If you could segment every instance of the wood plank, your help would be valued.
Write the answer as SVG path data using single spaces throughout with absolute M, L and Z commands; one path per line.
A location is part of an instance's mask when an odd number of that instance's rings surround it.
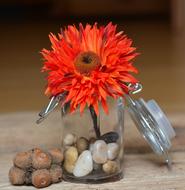
M 185 152 L 173 152 L 172 155 L 174 161 L 173 166 L 170 172 L 167 167 L 163 164 L 152 154 L 146 153 L 148 154 L 126 154 L 125 156 L 124 173 L 125 171 L 124 179 L 117 182 L 112 183 L 108 183 L 96 185 L 80 184 L 76 184 L 65 182 L 60 183 L 52 185 L 46 189 L 51 190 L 55 190 L 59 189 L 68 190 L 74 189 L 77 190 L 81 190 L 85 189 L 90 190 L 116 190 L 120 189 L 129 190 L 149 190 L 147 189 L 156 190 L 173 190 L 171 189 L 179 190 L 183 190 L 185 186 Z M 7 173 L 11 165 L 11 161 L 13 154 L 1 154 L 0 169 L 0 189 L 5 190 L 31 190 L 36 188 L 24 186 L 13 186 L 9 184 L 8 180 Z

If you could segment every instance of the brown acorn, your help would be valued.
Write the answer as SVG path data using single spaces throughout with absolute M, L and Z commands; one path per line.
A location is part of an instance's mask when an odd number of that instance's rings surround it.
M 14 166 L 9 170 L 9 179 L 11 183 L 11 184 L 16 185 L 20 185 L 24 184 L 25 180 L 25 171 L 20 169 L 21 168 L 18 168 Z
M 30 152 L 21 152 L 17 153 L 13 160 L 14 165 L 22 169 L 26 169 L 31 167 L 32 163 L 32 153 Z
M 61 150 L 57 148 L 52 148 L 54 149 L 50 149 L 48 152 L 50 153 L 52 160 L 52 164 L 60 164 L 58 165 L 62 164 L 62 162 L 64 158 L 64 156 Z
M 32 153 L 35 152 L 41 152 L 42 150 L 40 148 L 36 147 L 34 148 L 33 148 L 30 150 L 28 151 Z
M 50 168 L 51 164 L 51 156 L 47 153 L 43 151 L 40 149 L 37 148 L 33 150 L 32 159 L 32 167 L 36 169 L 46 169 Z
M 53 164 L 50 169 L 50 174 L 52 179 L 52 183 L 55 183 L 63 181 L 62 180 L 62 170 L 61 166 L 54 164 Z
M 32 183 L 35 187 L 40 188 L 46 187 L 50 185 L 51 183 L 51 177 L 50 172 L 46 169 L 40 169 L 42 170 L 37 170 L 32 173 Z

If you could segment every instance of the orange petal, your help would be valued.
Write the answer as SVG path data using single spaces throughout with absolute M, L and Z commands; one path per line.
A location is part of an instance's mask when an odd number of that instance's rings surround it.
M 104 109 L 105 113 L 109 114 L 107 113 L 109 113 L 107 104 L 106 100 L 102 99 L 101 101 L 103 109 Z
M 80 108 L 80 112 L 82 115 L 82 111 L 83 112 L 86 105 L 86 102 L 84 100 L 82 103 L 81 101 Z

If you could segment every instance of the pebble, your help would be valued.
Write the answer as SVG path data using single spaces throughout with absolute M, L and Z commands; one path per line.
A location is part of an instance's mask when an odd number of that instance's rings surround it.
M 93 162 L 93 170 L 98 171 L 96 170 L 101 170 L 102 168 L 102 164 L 98 164 L 95 162 Z
M 92 153 L 88 150 L 86 150 L 82 152 L 78 159 L 76 163 L 73 171 L 73 175 L 77 177 L 82 177 L 88 175 L 93 169 L 93 162 L 91 154 Z
M 119 137 L 118 133 L 114 132 L 110 132 L 106 133 L 100 137 L 100 139 L 106 141 L 104 142 L 109 143 L 116 142 L 117 141 Z
M 102 169 L 103 167 L 103 171 L 107 174 L 112 174 L 117 172 L 119 168 L 118 163 L 115 161 L 108 160 L 104 165 L 103 163 Z
M 83 152 L 83 151 L 88 149 L 89 145 L 89 142 L 86 138 L 82 137 L 81 137 L 77 140 L 76 145 L 77 149 L 79 154 Z
M 64 166 L 65 170 L 69 173 L 73 173 L 73 170 L 76 162 L 78 158 L 78 152 L 76 148 L 72 146 L 70 147 L 65 151 L 64 158 Z
M 89 144 L 93 144 L 96 140 L 96 138 L 92 137 L 89 139 Z
M 76 135 L 70 133 L 68 134 L 64 137 L 64 138 L 63 142 L 65 146 L 70 146 L 76 143 L 77 139 Z
M 89 146 L 89 150 L 92 154 L 93 152 L 93 148 L 94 144 L 90 144 Z
M 92 154 L 93 151 L 93 147 L 96 140 L 97 139 L 93 137 L 89 139 L 89 149 Z
M 98 140 L 94 143 L 93 147 L 92 156 L 93 154 L 93 159 L 96 163 L 101 164 L 105 163 L 107 160 L 107 144 L 102 140 Z
M 108 145 L 107 143 L 108 152 L 107 150 L 108 158 L 109 160 L 113 160 L 118 156 L 119 150 L 119 145 L 116 143 L 109 143 Z

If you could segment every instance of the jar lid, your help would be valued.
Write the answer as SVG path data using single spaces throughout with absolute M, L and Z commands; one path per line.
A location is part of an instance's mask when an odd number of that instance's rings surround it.
M 131 117 L 142 135 L 156 154 L 163 156 L 166 162 L 169 166 L 171 165 L 171 161 L 168 152 L 171 146 L 171 139 L 175 136 L 175 132 L 169 121 L 163 112 L 158 105 L 154 100 L 150 100 L 146 102 L 141 98 L 137 100 L 133 100 L 130 95 L 126 95 L 126 99 L 128 103 L 127 107 Z M 136 89 L 130 92 L 133 94 L 141 90 L 141 86 L 136 86 Z

